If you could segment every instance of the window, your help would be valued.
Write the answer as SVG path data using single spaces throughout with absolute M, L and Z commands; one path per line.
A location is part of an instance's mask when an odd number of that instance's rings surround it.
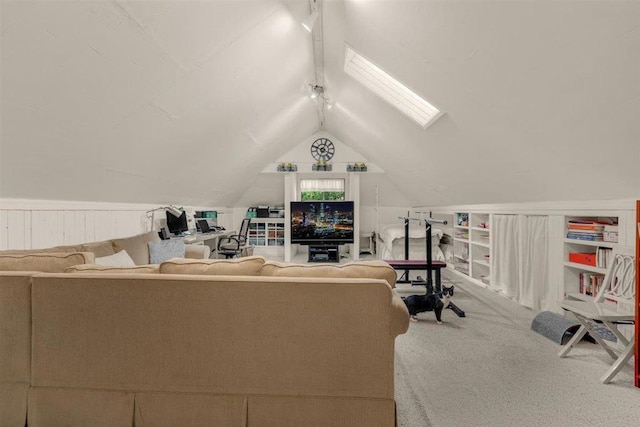
M 345 179 L 301 179 L 300 182 L 301 201 L 314 200 L 345 200 Z
M 359 54 L 349 46 L 345 44 L 345 58 L 344 71 L 379 96 L 418 123 L 421 127 L 425 128 L 443 114 L 440 110 L 425 100 L 370 61 Z

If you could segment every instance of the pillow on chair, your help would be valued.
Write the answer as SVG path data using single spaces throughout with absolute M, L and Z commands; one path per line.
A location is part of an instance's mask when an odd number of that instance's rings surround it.
M 175 240 L 165 240 L 154 242 L 149 242 L 148 244 L 151 264 L 160 264 L 172 258 L 185 258 L 185 245 L 183 241 L 174 239 Z

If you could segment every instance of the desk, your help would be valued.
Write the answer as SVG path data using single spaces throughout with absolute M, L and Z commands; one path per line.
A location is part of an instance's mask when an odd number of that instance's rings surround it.
M 178 237 L 170 237 L 173 239 L 180 239 L 186 244 L 201 244 L 209 246 L 211 250 L 211 254 L 210 258 L 214 258 L 214 253 L 216 253 L 218 240 L 221 237 L 227 237 L 236 234 L 235 231 L 218 231 L 220 232 L 201 233 L 197 233 L 194 235 L 189 235 Z

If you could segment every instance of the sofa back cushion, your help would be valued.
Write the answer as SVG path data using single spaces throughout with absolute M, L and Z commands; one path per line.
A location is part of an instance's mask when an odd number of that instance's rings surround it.
M 93 264 L 95 259 L 93 253 L 83 252 L 75 253 L 46 253 L 24 254 L 0 254 L 0 271 L 31 271 L 55 273 L 61 273 L 68 267 L 83 264 Z
M 83 265 L 78 265 L 66 268 L 63 272 L 68 273 L 138 273 L 155 274 L 159 273 L 159 265 L 150 264 L 146 265 L 129 267 L 118 267 L 90 264 Z
M 88 243 L 82 245 L 82 252 L 92 252 L 96 258 L 101 257 L 109 256 L 115 254 L 111 241 L 104 241 L 100 242 L 96 242 Z
M 0 256 L 8 254 L 29 254 L 52 253 L 64 253 L 81 252 L 85 252 L 82 250 L 78 250 L 79 246 L 67 247 L 52 247 L 48 248 L 28 249 L 15 249 L 0 251 Z
M 89 252 L 93 253 L 95 257 L 102 257 L 115 254 L 113 248 L 111 241 L 103 241 L 99 242 L 94 242 L 82 244 L 60 246 L 38 249 L 31 249 L 13 250 L 1 251 L 0 254 L 23 254 L 46 253 L 62 253 L 85 252 Z
M 245 257 L 230 259 L 210 259 L 206 260 L 184 259 L 175 258 L 160 264 L 160 274 L 179 274 L 202 275 L 219 275 L 242 276 L 259 276 L 261 267 L 265 262 L 265 258 L 258 256 Z
M 294 264 L 269 261 L 262 266 L 260 274 L 264 276 L 291 277 L 318 277 L 341 278 L 357 278 L 380 279 L 386 280 L 392 288 L 394 287 L 397 279 L 397 273 L 389 264 L 383 261 L 373 260 L 375 261 L 365 261 L 342 264 Z
M 156 231 L 152 231 L 147 233 L 137 235 L 130 237 L 118 239 L 114 239 L 111 241 L 115 252 L 126 250 L 130 257 L 132 258 L 136 265 L 145 265 L 150 263 L 148 244 L 150 242 L 160 241 L 161 239 Z

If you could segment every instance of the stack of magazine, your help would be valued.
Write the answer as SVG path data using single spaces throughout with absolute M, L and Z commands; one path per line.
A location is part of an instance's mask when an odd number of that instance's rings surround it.
M 569 239 L 573 239 L 589 241 L 603 241 L 604 229 L 605 224 L 594 221 L 572 220 L 567 223 L 567 233 L 566 237 Z

